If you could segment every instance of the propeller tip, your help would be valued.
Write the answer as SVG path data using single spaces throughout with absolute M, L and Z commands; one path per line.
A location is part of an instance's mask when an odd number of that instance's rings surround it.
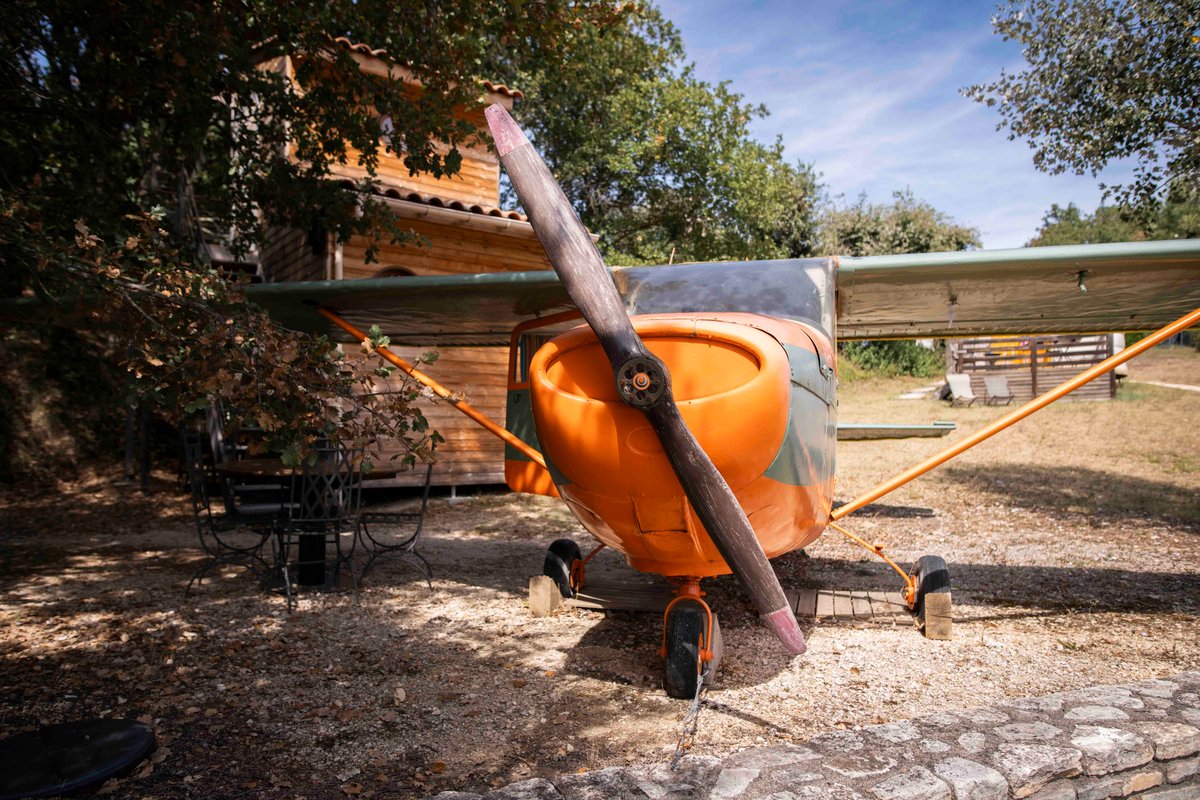
M 785 606 L 762 617 L 765 624 L 776 636 L 791 655 L 801 655 L 807 651 L 805 639 L 792 610 L 789 606 Z
M 485 115 L 498 152 L 502 158 L 515 149 L 529 142 L 527 138 L 503 106 L 499 104 L 494 104 L 485 109 Z

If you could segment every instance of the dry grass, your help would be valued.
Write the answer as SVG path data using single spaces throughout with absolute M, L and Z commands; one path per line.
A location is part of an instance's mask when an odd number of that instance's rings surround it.
M 575 612 L 535 621 L 524 608 L 525 585 L 552 539 L 580 533 L 574 519 L 557 502 L 494 492 L 431 503 L 426 551 L 437 573 L 433 592 L 402 566 L 374 573 L 358 608 L 346 594 L 312 594 L 288 617 L 281 596 L 261 592 L 247 575 L 230 570 L 185 599 L 182 588 L 199 561 L 186 501 L 162 476 L 150 498 L 97 477 L 59 496 L 0 496 L 4 591 L 0 598 L 1 735 L 67 719 L 99 715 L 149 718 L 164 744 L 151 771 L 112 786 L 116 795 L 147 797 L 330 797 L 341 791 L 384 797 L 421 796 L 445 788 L 477 789 L 516 779 L 670 757 L 683 707 L 661 695 L 656 649 L 660 623 L 650 615 Z M 1200 668 L 1200 466 L 1200 395 L 1135 384 L 1112 403 L 1059 404 L 849 520 L 852 531 L 886 542 L 903 563 L 929 552 L 946 556 L 955 582 L 956 626 L 952 642 L 928 642 L 910 629 L 825 624 L 808 629 L 810 654 L 792 660 L 780 654 L 730 578 L 712 581 L 710 596 L 720 611 L 728 655 L 721 679 L 706 701 L 695 751 L 718 754 L 754 744 L 800 740 L 823 730 L 902 718 L 932 708 L 971 706 L 1013 696 Z M 832 533 L 809 550 L 775 561 L 785 585 L 895 590 L 894 574 Z M 958 421 L 961 436 L 1004 410 L 951 409 L 934 401 L 898 401 L 898 391 L 920 381 L 865 381 L 844 387 L 840 414 L 844 421 Z M 840 495 L 844 500 L 944 445 L 945 439 L 845 444 L 839 451 Z M 1200 353 L 1157 350 L 1133 363 L 1134 375 L 1180 383 L 1200 383 Z M 597 568 L 620 571 L 621 562 L 608 552 Z

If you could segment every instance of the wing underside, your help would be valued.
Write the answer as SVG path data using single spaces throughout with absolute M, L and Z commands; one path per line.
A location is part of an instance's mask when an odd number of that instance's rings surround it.
M 1200 307 L 1200 240 L 1171 241 L 1055 247 L 840 259 L 838 278 L 838 334 L 841 339 L 955 337 L 994 334 L 1105 332 L 1154 329 Z
M 836 269 L 838 339 L 947 337 L 1010 333 L 1099 332 L 1152 329 L 1200 307 L 1200 239 L 879 257 L 698 264 L 613 269 L 614 279 L 631 313 L 668 311 L 701 312 L 744 311 L 813 320 L 829 329 L 834 322 L 822 313 L 823 276 Z M 520 322 L 574 308 L 553 271 L 541 271 L 258 285 L 246 293 L 287 327 L 346 338 L 312 311 L 317 304 L 330 308 L 364 330 L 377 323 L 396 343 L 419 345 L 506 345 L 512 328 Z

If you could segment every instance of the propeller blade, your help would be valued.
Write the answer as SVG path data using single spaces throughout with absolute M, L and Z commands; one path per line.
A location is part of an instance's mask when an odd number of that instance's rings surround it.
M 769 627 L 792 655 L 806 652 L 803 634 L 776 576 L 746 516 L 731 489 L 685 423 L 674 400 L 667 368 L 647 348 L 635 331 L 602 258 L 554 177 L 503 106 L 491 105 L 485 112 L 497 150 L 533 227 L 554 268 L 571 297 L 598 338 L 614 370 L 619 394 L 625 402 L 641 410 L 655 431 L 689 501 L 716 546 Z

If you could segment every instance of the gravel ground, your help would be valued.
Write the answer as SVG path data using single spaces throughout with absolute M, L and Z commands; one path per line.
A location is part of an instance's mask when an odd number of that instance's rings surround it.
M 306 594 L 290 617 L 280 595 L 260 591 L 249 576 L 230 569 L 185 599 L 182 588 L 200 561 L 187 502 L 164 473 L 149 498 L 100 476 L 53 495 L 0 494 L 0 563 L 5 579 L 0 601 L 0 736 L 86 715 L 141 717 L 156 726 L 162 744 L 152 764 L 106 789 L 117 797 L 239 797 L 421 796 L 445 789 L 477 790 L 526 778 L 671 757 L 686 704 L 667 699 L 660 689 L 659 619 L 650 614 L 574 612 L 533 620 L 525 607 L 525 588 L 551 540 L 567 534 L 587 538 L 560 502 L 494 492 L 431 501 L 424 550 L 436 569 L 433 591 L 401 564 L 374 572 L 357 607 L 348 593 Z M 784 657 L 730 578 L 706 585 L 725 632 L 726 661 L 703 706 L 693 752 L 720 755 L 748 746 L 804 740 L 816 733 L 1094 684 L 1124 682 L 1200 668 L 1200 395 L 1133 384 L 1113 402 L 1059 404 L 847 520 L 851 532 L 884 543 L 902 565 L 931 552 L 950 562 L 956 615 L 954 641 L 930 642 L 908 627 L 841 624 L 806 625 L 810 651 L 799 658 Z M 807 551 L 775 560 L 785 587 L 895 590 L 897 579 L 884 565 L 831 532 Z M 961 437 L 1004 409 L 950 409 L 935 401 L 898 401 L 896 395 L 920 381 L 867 381 L 842 387 L 841 417 L 845 422 L 956 420 Z M 839 450 L 839 496 L 845 500 L 946 444 L 946 439 L 844 444 Z M 1136 378 L 1200 384 L 1200 353 L 1160 348 L 1133 363 Z M 620 558 L 604 551 L 594 569 L 628 574 Z

